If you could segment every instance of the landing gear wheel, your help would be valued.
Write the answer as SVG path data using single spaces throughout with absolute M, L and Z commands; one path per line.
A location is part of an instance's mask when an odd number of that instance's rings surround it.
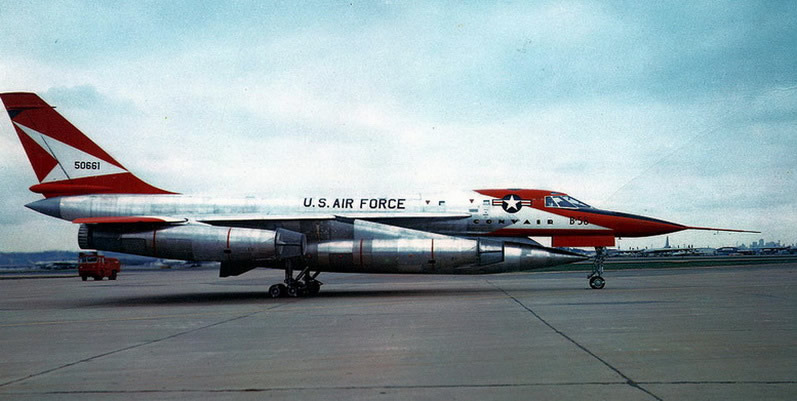
M 303 297 L 311 295 L 316 295 L 320 290 L 322 283 L 315 279 L 321 272 L 311 273 L 308 265 L 295 277 L 293 273 L 292 260 L 286 260 L 284 265 L 285 269 L 285 275 L 284 284 L 278 284 L 272 285 L 269 289 L 269 293 L 273 298 L 290 296 L 291 297 Z
M 605 284 L 605 280 L 603 277 L 599 276 L 594 276 L 590 278 L 589 283 L 591 288 L 594 289 L 600 289 L 604 288 Z
M 272 285 L 269 289 L 269 295 L 273 298 L 278 298 L 284 295 L 286 293 L 283 290 L 284 285 L 280 284 L 274 284 L 276 285 Z

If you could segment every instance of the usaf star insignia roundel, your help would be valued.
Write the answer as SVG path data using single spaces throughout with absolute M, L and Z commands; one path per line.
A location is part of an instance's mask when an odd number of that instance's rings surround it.
M 509 194 L 502 198 L 502 207 L 506 212 L 510 213 L 514 213 L 520 210 L 522 207 L 521 199 L 513 194 Z
M 500 206 L 505 212 L 510 213 L 516 213 L 525 206 L 531 206 L 531 200 L 523 199 L 515 194 L 509 194 L 500 199 L 493 199 L 492 204 L 494 206 Z
M 523 206 L 532 206 L 532 200 L 525 200 L 521 198 L 516 194 L 508 194 L 500 199 L 493 199 L 491 204 L 494 206 L 501 206 L 504 211 L 508 213 L 515 213 L 519 211 Z

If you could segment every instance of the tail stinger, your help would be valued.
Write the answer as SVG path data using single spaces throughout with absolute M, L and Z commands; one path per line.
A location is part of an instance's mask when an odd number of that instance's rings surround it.
M 61 196 L 108 193 L 151 194 L 173 194 L 171 192 L 160 189 L 145 182 L 134 175 L 57 112 L 35 93 L 0 93 L 0 98 L 3 102 L 40 184 L 30 187 L 31 191 L 42 194 L 47 198 Z

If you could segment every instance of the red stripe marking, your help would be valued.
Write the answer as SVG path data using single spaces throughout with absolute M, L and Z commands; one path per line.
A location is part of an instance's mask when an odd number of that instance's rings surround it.
M 608 236 L 556 236 L 552 237 L 552 247 L 587 247 L 608 246 L 610 247 L 615 246 L 615 238 L 612 234 Z
M 548 190 L 528 189 L 480 189 L 474 191 L 486 196 L 490 196 L 496 198 L 503 198 L 504 196 L 512 194 L 522 199 L 536 199 L 551 195 L 558 194 Z
M 566 236 L 570 235 L 581 236 L 606 236 L 613 235 L 616 233 L 609 229 L 563 229 L 531 228 L 503 228 L 498 230 L 484 234 L 484 235 L 489 236 L 521 237 L 528 236 Z
M 123 173 L 85 177 L 39 184 L 29 187 L 31 191 L 42 194 L 46 197 L 81 195 L 99 193 L 161 194 L 175 194 L 172 192 L 168 192 L 152 186 L 141 180 L 129 172 Z
M 81 218 L 76 219 L 71 222 L 78 224 L 84 223 L 87 224 L 121 223 L 162 223 L 166 221 L 161 218 L 153 217 L 123 216 L 118 216 L 114 217 L 103 217 Z

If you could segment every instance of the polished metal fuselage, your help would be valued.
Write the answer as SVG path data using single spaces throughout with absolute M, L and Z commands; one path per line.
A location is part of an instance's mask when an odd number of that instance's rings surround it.
M 240 198 L 223 198 L 177 195 L 92 195 L 45 199 L 28 205 L 37 210 L 36 204 L 42 202 L 53 204 L 43 213 L 71 221 L 80 218 L 118 216 L 159 216 L 183 218 L 210 223 L 224 221 L 224 225 L 254 228 L 271 228 L 282 227 L 306 233 L 309 240 L 335 239 L 337 230 L 331 227 L 327 230 L 312 229 L 317 222 L 338 219 L 361 219 L 440 234 L 462 236 L 483 236 L 502 229 L 522 228 L 527 232 L 561 230 L 604 230 L 610 234 L 611 229 L 594 225 L 586 226 L 574 225 L 572 219 L 528 206 L 512 214 L 490 203 L 494 199 L 472 191 L 465 191 L 431 196 L 357 197 L 329 197 L 279 198 L 271 199 L 250 197 Z
M 95 240 L 85 247 L 179 259 L 210 260 L 234 263 L 254 263 L 267 267 L 280 267 L 283 258 L 275 250 L 276 231 L 281 230 L 302 234 L 308 246 L 303 250 L 305 263 L 321 271 L 388 273 L 430 273 L 461 274 L 494 273 L 534 269 L 583 259 L 569 253 L 528 243 L 489 239 L 485 237 L 494 231 L 515 224 L 519 219 L 540 218 L 533 208 L 512 215 L 490 204 L 490 198 L 473 192 L 426 197 L 353 197 L 341 198 L 307 197 L 290 199 L 218 198 L 175 195 L 89 195 L 47 199 L 32 203 L 29 207 L 66 220 L 134 216 L 185 219 L 183 223 L 152 227 L 92 224 L 86 229 Z

